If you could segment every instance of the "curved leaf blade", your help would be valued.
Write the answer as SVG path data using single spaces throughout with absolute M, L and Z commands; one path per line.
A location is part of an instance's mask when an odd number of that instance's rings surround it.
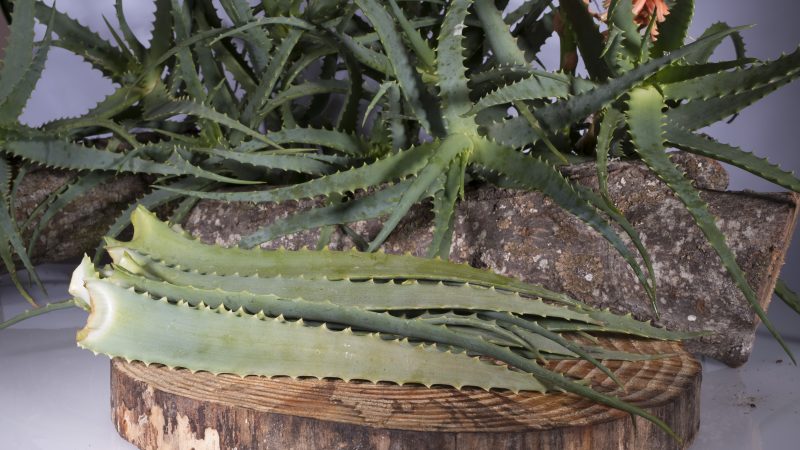
M 736 261 L 735 255 L 727 244 L 724 236 L 717 226 L 715 219 L 697 191 L 670 160 L 665 150 L 663 133 L 666 125 L 666 119 L 661 111 L 664 105 L 664 100 L 661 94 L 652 87 L 635 89 L 631 92 L 627 117 L 631 136 L 637 152 L 652 171 L 670 187 L 684 204 L 720 258 L 722 263 L 757 315 L 793 361 L 795 361 L 793 354 L 783 339 L 774 327 L 759 303 L 757 296 L 749 284 L 744 273 Z

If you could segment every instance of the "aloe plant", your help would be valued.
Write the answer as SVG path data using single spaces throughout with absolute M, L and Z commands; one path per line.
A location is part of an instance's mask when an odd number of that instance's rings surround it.
M 562 0 L 557 8 L 546 0 L 531 0 L 504 15 L 494 1 L 400 2 L 318 0 L 301 7 L 301 2 L 263 2 L 255 7 L 243 0 L 222 0 L 218 11 L 210 1 L 157 0 L 152 41 L 140 43 L 128 26 L 119 0 L 112 43 L 57 10 L 38 1 L 14 1 L 10 40 L 0 78 L 0 258 L 13 275 L 16 257 L 35 275 L 20 230 L 31 224 L 34 238 L 56 212 L 88 190 L 124 171 L 155 176 L 154 190 L 137 201 L 150 208 L 180 202 L 170 220 L 178 223 L 199 197 L 238 202 L 274 202 L 323 197 L 327 204 L 271 224 L 242 239 L 242 247 L 253 247 L 270 239 L 304 229 L 337 226 L 365 219 L 384 218 L 382 231 L 362 249 L 376 251 L 413 205 L 430 198 L 436 226 L 429 256 L 449 257 L 455 208 L 468 182 L 491 182 L 518 189 L 539 191 L 595 229 L 621 253 L 655 305 L 657 292 L 650 257 L 635 230 L 607 195 L 608 158 L 642 159 L 686 205 L 757 314 L 778 339 L 706 206 L 668 156 L 672 147 L 731 163 L 795 192 L 800 186 L 797 177 L 747 152 L 697 133 L 705 125 L 727 118 L 794 79 L 800 71 L 797 51 L 766 63 L 745 56 L 738 28 L 717 23 L 693 43 L 684 44 L 693 9 L 692 0 L 676 0 L 653 41 L 654 19 L 645 28 L 624 0 L 611 1 L 606 16 L 593 14 L 582 0 Z M 78 54 L 120 87 L 83 116 L 56 120 L 35 129 L 21 125 L 17 119 L 41 72 L 49 48 L 54 45 Z M 18 181 L 32 165 L 76 170 L 75 180 L 46 201 L 27 225 L 15 223 L 10 207 Z M 148 251 L 108 241 L 119 267 L 107 278 L 134 276 L 139 269 L 157 272 L 167 280 L 212 288 L 226 279 L 193 277 L 146 263 Z M 483 295 L 487 286 L 510 283 L 505 289 L 577 306 L 565 295 L 472 273 L 473 278 L 452 278 Z M 577 187 L 560 175 L 559 164 L 596 159 L 600 193 Z M 502 321 L 502 314 L 527 314 L 517 299 L 506 296 L 502 308 L 476 317 L 425 317 L 434 322 L 480 323 Z M 561 41 L 564 69 L 554 73 L 534 68 L 543 42 L 556 31 Z M 365 273 L 364 278 L 441 280 L 440 262 L 433 260 L 409 273 Z M 401 305 L 411 292 L 435 297 L 433 285 L 376 285 L 369 289 L 390 291 Z M 736 60 L 710 62 L 714 49 L 729 37 L 737 46 Z M 128 225 L 133 204 L 108 231 L 113 239 Z M 49 27 L 42 42 L 33 41 L 34 17 Z M 580 54 L 589 78 L 578 76 L 569 55 Z M 319 274 L 332 269 L 344 256 L 320 260 Z M 359 301 L 369 306 L 370 290 L 360 286 Z M 164 311 L 189 311 L 191 305 L 164 305 Z M 14 280 L 29 301 L 36 304 L 16 276 Z M 142 130 L 160 138 L 140 141 Z M 228 184 L 240 187 L 236 192 L 219 192 Z M 299 288 L 287 278 L 280 289 Z M 635 249 L 630 249 L 618 229 L 627 234 Z M 496 339 L 512 339 L 506 329 Z M 254 280 L 253 293 L 265 295 Z M 261 184 L 283 186 L 265 191 Z
M 466 182 L 492 172 L 505 182 L 524 189 L 539 190 L 595 228 L 621 252 L 654 301 L 656 292 L 648 256 L 634 230 L 612 204 L 571 187 L 553 166 L 570 156 L 575 126 L 590 115 L 595 117 L 636 86 L 655 79 L 673 97 L 726 76 L 718 96 L 741 85 L 732 73 L 704 75 L 702 68 L 685 65 L 686 61 L 696 61 L 736 29 L 718 27 L 694 44 L 642 52 L 648 41 L 637 34 L 631 13 L 611 2 L 609 50 L 588 67 L 618 67 L 590 74 L 593 80 L 533 70 L 519 26 L 537 21 L 550 2 L 528 2 L 505 18 L 490 2 L 456 1 L 442 12 L 428 5 L 383 5 L 375 1 L 323 2 L 302 12 L 295 6 L 272 7 L 269 11 L 234 0 L 222 2 L 223 11 L 234 23 L 229 29 L 209 2 L 156 1 L 156 20 L 150 46 L 140 43 L 130 31 L 118 1 L 116 47 L 67 16 L 41 3 L 21 2 L 7 57 L 23 59 L 31 53 L 29 31 L 34 14 L 60 37 L 53 43 L 78 53 L 122 87 L 84 116 L 53 121 L 36 130 L 17 126 L 2 139 L 5 153 L 37 164 L 93 172 L 91 179 L 78 178 L 68 194 L 50 200 L 36 231 L 67 202 L 120 171 L 154 174 L 163 178 L 156 186 L 175 195 L 156 192 L 141 200 L 150 207 L 173 200 L 182 194 L 233 201 L 281 201 L 321 195 L 331 197 L 331 205 L 265 228 L 242 240 L 247 247 L 295 230 L 387 216 L 383 230 L 367 247 L 376 250 L 412 205 L 427 197 L 433 197 L 436 231 L 429 255 L 449 256 L 453 210 Z M 748 80 L 781 80 L 763 84 L 770 87 L 795 75 L 796 62 L 791 57 L 741 75 Z M 291 185 L 279 190 L 232 193 L 213 193 L 217 184 L 249 184 L 288 179 Z M 698 105 L 675 109 L 673 136 L 681 142 L 680 131 L 691 129 Z M 16 72 L 30 89 L 14 91 L 16 96 L 26 100 L 42 67 L 31 62 L 32 70 Z M 609 222 L 622 224 L 647 266 L 642 268 Z M 163 142 L 140 144 L 131 133 L 133 129 L 154 131 L 165 137 Z M 107 131 L 114 135 L 104 150 L 88 147 L 85 138 Z M 344 96 L 335 121 L 318 113 L 335 95 Z M 565 17 L 577 23 L 587 20 L 585 8 L 564 2 Z M 755 163 L 760 173 L 791 186 L 795 177 Z M 604 38 L 588 27 L 575 27 L 578 42 L 602 42 Z M 324 64 L 319 79 L 305 79 L 304 71 L 317 60 Z M 340 194 L 377 187 L 368 198 L 341 198 Z M 673 41 L 671 29 L 681 27 L 665 23 L 661 42 Z M 502 111 L 514 107 L 519 117 L 504 120 Z M 704 155 L 723 152 L 694 142 Z M 347 70 L 348 80 L 331 79 L 336 70 Z M 5 108 L 7 120 L 14 121 L 20 110 Z M 359 101 L 371 102 L 359 121 Z M 600 145 L 597 158 L 604 161 L 609 151 Z M 618 146 L 612 133 L 603 144 Z M 516 150 L 533 146 L 531 157 Z M 374 115 L 372 126 L 356 127 Z M 238 38 L 246 44 L 241 51 L 233 45 Z M 306 110 L 300 100 L 310 97 L 312 103 Z M 380 84 L 376 91 L 366 86 L 370 80 Z M 175 185 L 176 177 L 195 179 Z M 741 161 L 728 151 L 725 160 Z M 165 120 L 187 114 L 183 121 Z M 365 17 L 349 15 L 359 9 Z M 419 30 L 434 35 L 423 39 Z M 223 77 L 230 72 L 234 85 Z

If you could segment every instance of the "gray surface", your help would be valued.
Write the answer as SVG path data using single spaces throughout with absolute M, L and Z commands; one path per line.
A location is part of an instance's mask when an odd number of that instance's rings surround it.
M 134 448 L 118 436 L 110 419 L 109 394 L 109 362 L 106 356 L 96 356 L 75 346 L 75 333 L 85 320 L 86 314 L 78 309 L 58 312 L 22 323 L 0 333 L 0 449 L 130 449 Z M 693 450 L 771 450 L 794 449 L 800 440 L 800 389 L 797 384 L 800 369 L 791 364 L 771 337 L 760 332 L 750 361 L 744 368 L 732 369 L 714 361 L 705 361 L 701 399 L 701 429 Z M 771 318 L 776 322 L 796 354 L 800 354 L 800 331 L 796 326 L 797 318 L 777 303 L 770 311 Z M 42 271 L 53 298 L 66 298 L 66 282 L 73 267 L 69 265 L 48 265 Z M 6 276 L 0 278 L 0 314 L 10 317 L 27 307 Z

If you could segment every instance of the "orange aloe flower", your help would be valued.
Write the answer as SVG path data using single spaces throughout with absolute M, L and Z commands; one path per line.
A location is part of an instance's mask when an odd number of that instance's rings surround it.
M 658 23 L 664 22 L 669 12 L 669 8 L 664 0 L 632 0 L 632 8 L 635 18 L 636 23 L 641 27 L 647 27 L 655 14 L 656 20 L 650 36 L 654 39 L 658 36 Z M 610 5 L 610 0 L 605 0 L 604 5 L 607 9 Z

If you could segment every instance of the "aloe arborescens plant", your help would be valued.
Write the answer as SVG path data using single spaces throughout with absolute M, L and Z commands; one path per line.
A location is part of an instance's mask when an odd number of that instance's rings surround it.
M 13 275 L 13 252 L 32 271 L 20 230 L 9 210 L 13 187 L 32 164 L 78 171 L 73 183 L 51 196 L 34 214 L 32 246 L 43 225 L 62 207 L 122 171 L 155 176 L 154 189 L 138 201 L 149 208 L 180 201 L 170 221 L 179 222 L 199 197 L 238 202 L 274 202 L 322 197 L 327 204 L 279 221 L 241 240 L 245 248 L 301 229 L 340 226 L 363 219 L 385 218 L 382 231 L 370 242 L 361 242 L 362 250 L 376 251 L 413 204 L 432 198 L 435 230 L 429 256 L 449 257 L 455 205 L 469 182 L 490 182 L 506 187 L 540 191 L 598 231 L 623 255 L 655 305 L 657 289 L 647 251 L 636 232 L 606 194 L 608 158 L 641 158 L 683 201 L 753 308 L 778 339 L 711 215 L 693 187 L 669 159 L 672 146 L 733 164 L 797 192 L 798 178 L 746 152 L 701 135 L 696 130 L 732 115 L 795 78 L 800 71 L 798 52 L 764 63 L 739 53 L 734 61 L 709 62 L 711 53 L 726 37 L 740 43 L 739 29 L 717 23 L 692 44 L 683 45 L 694 5 L 692 0 L 675 0 L 652 40 L 655 18 L 643 30 L 627 0 L 612 0 L 604 17 L 592 13 L 582 0 L 562 0 L 556 8 L 548 0 L 530 0 L 505 15 L 494 1 L 406 2 L 372 0 L 250 3 L 243 0 L 222 0 L 218 11 L 210 1 L 157 0 L 153 36 L 147 47 L 130 31 L 119 0 L 112 44 L 64 14 L 40 2 L 15 1 L 10 43 L 0 79 L 0 148 L 6 156 L 0 160 L 0 256 Z M 433 286 L 366 282 L 347 285 L 360 290 L 359 303 L 336 306 L 393 324 L 384 328 L 316 314 L 291 316 L 451 346 L 498 359 L 538 376 L 531 358 L 521 361 L 519 349 L 530 352 L 520 316 L 537 313 L 499 305 L 470 316 L 425 313 L 369 315 L 378 311 L 437 309 L 441 304 L 405 308 L 405 294 Z M 196 261 L 147 262 L 148 252 L 114 244 L 109 247 L 116 265 L 111 273 L 85 283 L 98 294 L 155 307 L 146 296 L 119 290 L 114 281 L 147 293 L 163 287 L 162 313 L 208 318 L 213 289 L 230 280 L 178 271 L 168 265 L 183 265 L 203 271 Z M 54 44 L 76 53 L 121 86 L 84 116 L 56 120 L 34 129 L 19 124 L 17 119 L 42 70 L 48 48 Z M 279 316 L 287 311 L 269 306 L 306 305 L 314 299 L 286 303 L 287 292 L 253 281 L 248 291 L 213 303 L 220 316 Z M 565 56 L 579 51 L 589 78 L 578 77 L 568 56 L 561 72 L 534 69 L 540 48 L 556 30 Z M 596 158 L 600 188 L 599 193 L 572 185 L 556 170 L 559 164 Z M 443 262 L 432 262 L 413 273 L 363 273 L 363 279 L 454 280 L 436 274 Z M 585 309 L 564 296 L 538 288 L 516 286 L 508 289 Z M 469 343 L 434 337 L 442 324 L 471 330 Z M 401 308 L 375 302 L 367 292 L 390 291 Z M 127 226 L 132 204 L 107 233 L 113 238 Z M 33 43 L 34 16 L 49 29 L 40 43 Z M 550 329 L 535 328 L 561 346 L 571 345 L 551 333 L 581 328 Z M 487 332 L 503 350 L 472 344 Z M 345 256 L 337 255 L 315 273 L 330 274 Z M 426 331 L 423 335 L 397 332 L 400 322 Z M 285 278 L 283 289 L 313 289 Z M 567 388 L 549 375 L 539 380 L 547 386 Z M 169 282 L 146 287 L 122 280 L 137 275 L 137 283 Z M 636 250 L 629 249 L 614 223 L 628 235 Z M 246 187 L 265 183 L 282 187 L 251 190 Z M 454 304 L 442 309 L 473 310 L 468 304 Z M 253 308 L 225 301 L 264 302 Z M 218 192 L 227 184 L 245 188 L 234 192 Z M 142 130 L 160 139 L 142 141 Z M 631 408 L 583 391 L 620 408 Z M 93 138 L 108 137 L 102 149 Z M 245 323 L 228 317 L 223 324 Z M 385 256 L 347 256 L 379 259 Z

